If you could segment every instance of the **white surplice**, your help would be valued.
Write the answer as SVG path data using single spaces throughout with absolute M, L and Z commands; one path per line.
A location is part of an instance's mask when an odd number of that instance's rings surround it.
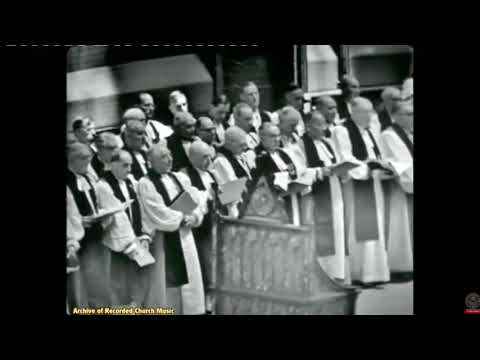
M 337 176 L 330 176 L 330 187 L 334 240 L 334 244 L 335 254 L 330 256 L 320 257 L 318 259 L 320 264 L 326 273 L 331 277 L 337 279 L 342 279 L 346 283 L 350 282 L 349 266 L 345 253 L 344 213 L 344 208 L 341 183 Z M 326 167 L 331 166 L 333 158 L 337 154 L 331 154 L 327 147 L 320 141 L 314 140 L 314 144 L 318 155 L 321 161 L 323 161 Z M 324 181 L 324 176 L 320 167 L 317 172 L 319 181 Z M 305 148 L 302 140 L 301 147 L 306 159 Z M 328 138 L 323 140 L 328 142 Z
M 205 302 L 201 271 L 198 255 L 191 228 L 179 227 L 183 217 L 181 212 L 175 211 L 166 206 L 162 197 L 156 190 L 154 185 L 147 176 L 139 180 L 138 192 L 142 215 L 142 222 L 144 230 L 151 235 L 154 240 L 151 247 L 151 251 L 156 261 L 152 268 L 150 287 L 147 296 L 147 306 L 157 307 L 171 305 L 167 303 L 167 295 L 165 265 L 164 233 L 179 231 L 180 238 L 186 264 L 189 283 L 180 287 L 182 309 L 182 313 L 186 315 L 195 315 L 205 313 Z M 199 205 L 202 200 L 195 188 L 191 186 L 190 180 L 184 173 L 174 173 L 184 188 Z M 194 210 L 193 215 L 195 220 L 193 226 L 196 227 L 200 226 L 203 220 L 202 206 Z M 161 180 L 170 196 L 175 191 L 168 177 L 163 176 Z M 167 290 L 175 293 L 175 288 Z
M 413 159 L 407 147 L 397 134 L 392 128 L 388 128 L 382 133 L 379 144 L 383 158 L 389 162 L 395 170 L 396 178 L 391 190 L 390 201 L 390 225 L 387 231 L 387 248 L 389 259 L 389 265 L 392 272 L 413 272 L 413 235 L 412 231 L 413 227 L 408 213 L 409 211 L 406 193 L 413 194 Z M 411 138 L 413 144 L 413 134 Z
M 355 220 L 354 197 L 354 188 L 352 179 L 359 180 L 367 180 L 369 171 L 366 163 L 355 158 L 352 152 L 352 146 L 348 131 L 344 126 L 337 126 L 332 133 L 332 142 L 335 148 L 338 162 L 349 161 L 361 163 L 360 166 L 350 171 L 348 180 L 343 185 L 343 193 L 345 213 L 345 220 L 349 225 L 346 233 L 349 252 L 349 262 L 352 280 L 357 280 L 365 283 L 376 282 L 388 282 L 390 278 L 387 255 L 385 244 L 385 239 L 384 198 L 382 186 L 379 176 L 379 172 L 375 171 L 372 174 L 373 179 L 378 230 L 379 238 L 360 242 L 357 241 Z M 376 159 L 372 141 L 365 130 L 359 128 L 361 134 L 367 149 L 368 159 Z M 375 131 L 373 135 L 375 138 Z
M 217 176 L 218 174 L 217 180 L 220 186 L 228 182 L 233 181 L 238 179 L 232 166 L 229 160 L 220 152 L 217 157 L 213 162 L 211 167 Z M 248 179 L 251 179 L 251 166 L 248 165 L 250 161 L 248 156 L 245 152 L 241 155 L 236 156 L 236 160 L 245 171 L 248 175 Z M 239 202 L 237 202 L 227 205 L 228 212 L 230 217 L 239 218 L 239 213 L 238 206 Z
M 103 221 L 102 226 L 104 229 L 102 239 L 102 243 L 111 250 L 115 252 L 122 252 L 134 241 L 136 237 L 126 211 L 122 211 L 114 214 Z M 120 207 L 122 203 L 114 194 L 110 185 L 102 178 L 95 186 L 97 197 L 97 202 L 100 209 L 107 210 Z

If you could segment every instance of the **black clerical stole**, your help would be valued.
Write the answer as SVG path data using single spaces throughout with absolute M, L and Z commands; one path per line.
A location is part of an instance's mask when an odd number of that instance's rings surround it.
M 399 126 L 399 125 L 394 123 L 392 126 L 391 126 L 394 131 L 399 137 L 407 147 L 413 159 L 413 144 L 410 140 L 404 129 Z
M 131 217 L 129 211 L 126 211 L 128 217 L 132 225 L 134 232 L 137 237 L 143 235 L 142 229 L 141 214 L 138 199 L 131 180 L 127 178 L 125 181 L 130 199 L 134 200 L 131 206 Z M 110 171 L 104 173 L 104 178 L 111 188 L 113 192 L 115 197 L 123 203 L 127 201 L 120 187 L 119 181 L 115 177 Z
M 234 170 L 235 174 L 238 179 L 245 177 L 249 180 L 250 177 L 246 171 L 232 153 L 232 152 L 228 150 L 224 147 L 221 147 L 218 151 L 218 153 L 220 153 L 225 156 L 225 157 L 229 162 Z M 248 169 L 248 164 L 245 163 L 245 164 Z
M 77 177 L 74 173 L 67 169 L 67 185 L 70 189 L 80 213 L 83 216 L 89 216 L 94 214 L 97 210 L 98 212 L 96 195 L 92 184 L 88 176 L 84 175 L 79 175 L 86 180 L 90 187 L 89 194 L 94 206 L 94 209 L 92 209 L 85 192 L 79 189 L 77 181 Z
M 132 158 L 131 173 L 135 179 L 135 180 L 139 180 L 145 175 L 140 164 L 135 155 L 135 153 L 132 149 L 125 145 L 124 148 L 125 151 L 129 152 Z M 148 173 L 148 164 L 146 154 L 143 150 L 141 150 L 137 152 L 140 154 L 144 161 L 144 166 L 147 170 Z
M 189 283 L 185 259 L 180 237 L 179 230 L 172 232 L 164 232 L 165 266 L 167 287 L 178 287 Z M 171 199 L 161 179 L 161 176 L 152 169 L 149 169 L 148 174 L 149 179 L 151 180 L 157 192 L 161 195 L 166 206 L 170 207 L 178 197 L 185 191 L 179 180 L 173 173 L 169 173 L 168 175 L 174 182 L 180 190 L 178 195 L 173 199 Z
M 94 211 L 98 211 L 96 195 L 92 184 L 87 175 L 80 175 L 86 180 L 90 187 L 89 192 L 90 198 L 93 203 L 94 209 L 92 209 L 85 192 L 79 189 L 76 175 L 68 169 L 67 171 L 66 179 L 67 181 L 67 185 L 72 193 L 75 202 L 82 217 L 94 215 Z M 101 241 L 102 232 L 103 232 L 101 225 L 99 223 L 95 223 L 85 229 L 85 235 L 82 241 L 82 246 L 79 252 L 82 252 L 90 243 Z
M 99 178 L 102 178 L 105 174 L 105 166 L 103 162 L 99 159 L 99 156 L 97 152 L 93 157 L 91 163 L 92 166 L 96 173 Z
M 152 139 L 153 144 L 157 144 L 160 140 L 160 135 L 158 131 L 155 126 L 154 126 L 152 121 L 149 121 L 149 125 L 152 129 L 155 135 L 155 137 L 156 138 Z
M 321 181 L 317 180 L 312 187 L 314 198 L 315 227 L 317 232 L 316 240 L 317 254 L 321 256 L 329 256 L 335 254 L 333 222 L 333 213 L 330 182 L 330 177 L 326 177 Z M 314 168 L 318 167 L 322 168 L 326 166 L 324 162 L 320 158 L 313 139 L 306 133 L 302 138 L 304 143 L 305 151 L 309 168 Z M 323 141 L 322 142 L 333 156 L 332 163 L 336 163 L 336 159 L 332 148 L 327 142 Z
M 352 179 L 354 188 L 354 201 L 356 233 L 357 241 L 362 242 L 369 240 L 379 240 L 376 200 L 374 189 L 374 183 L 373 179 L 363 180 L 358 180 Z M 367 147 L 357 126 L 350 118 L 342 124 L 348 131 L 354 157 L 361 161 L 366 161 L 368 157 Z M 380 154 L 376 141 L 369 130 L 366 130 L 373 144 L 376 157 L 379 158 Z

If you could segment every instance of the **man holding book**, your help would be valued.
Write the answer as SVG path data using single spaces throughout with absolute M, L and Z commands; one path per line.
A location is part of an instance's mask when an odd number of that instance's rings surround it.
M 242 178 L 247 179 L 247 189 L 249 188 L 253 178 L 252 169 L 244 152 L 248 150 L 247 141 L 247 135 L 243 129 L 232 125 L 225 133 L 225 145 L 219 149 L 217 157 L 213 163 L 212 168 L 218 175 L 218 180 L 220 186 Z M 241 202 L 241 200 L 228 204 L 227 207 L 229 216 L 238 218 L 240 214 L 238 206 Z
M 149 148 L 148 159 L 151 165 L 147 176 L 140 180 L 138 186 L 138 193 L 142 215 L 142 222 L 143 228 L 152 238 L 151 251 L 156 262 L 150 268 L 150 278 L 146 301 L 146 306 L 156 307 L 169 305 L 177 307 L 175 312 L 190 315 L 205 314 L 205 301 L 201 270 L 193 235 L 192 228 L 200 226 L 203 220 L 204 206 L 201 197 L 185 174 L 172 172 L 172 157 L 170 151 L 164 144 L 160 143 Z M 184 200 L 187 197 L 194 202 L 194 206 L 186 207 L 185 203 L 179 204 L 180 199 Z
M 357 97 L 351 101 L 351 116 L 344 123 L 333 130 L 332 139 L 339 161 L 349 161 L 360 164 L 357 168 L 352 169 L 344 179 L 343 193 L 345 210 L 346 232 L 352 280 L 368 286 L 373 286 L 390 281 L 390 277 L 385 242 L 384 194 L 381 181 L 391 178 L 389 167 L 381 158 L 381 154 L 377 144 L 377 140 L 370 129 L 371 120 L 374 115 L 373 105 L 368 99 Z
M 111 252 L 111 279 L 112 305 L 143 306 L 148 283 L 148 277 L 149 273 L 145 266 L 150 266 L 152 258 L 148 250 L 151 238 L 143 232 L 140 208 L 137 196 L 136 182 L 129 177 L 132 163 L 132 156 L 124 150 L 118 150 L 112 154 L 109 166 L 110 171 L 106 171 L 96 186 L 99 208 L 107 210 L 115 209 L 119 210 L 102 223 L 104 230 L 102 242 Z M 144 255 L 139 257 L 135 255 Z
M 320 110 L 315 110 L 307 120 L 306 125 L 306 132 L 301 139 L 300 144 L 307 162 L 305 166 L 316 170 L 317 178 L 313 186 L 315 219 L 316 219 L 317 254 L 320 263 L 329 276 L 341 282 L 349 283 L 350 279 L 346 255 L 344 225 L 344 208 L 341 185 L 338 175 L 343 174 L 337 172 L 338 168 L 333 168 L 338 162 L 333 148 L 326 138 L 326 133 L 329 129 L 329 124 Z
M 380 138 L 380 147 L 385 160 L 392 166 L 395 174 L 395 180 L 391 182 L 391 189 L 387 211 L 387 245 L 389 260 L 389 265 L 392 273 L 399 273 L 408 274 L 413 272 L 413 184 L 414 180 L 413 151 L 413 106 L 405 101 L 393 107 L 392 112 L 393 124 L 383 132 Z
M 97 202 L 97 195 L 92 181 L 87 174 L 89 165 L 92 158 L 92 151 L 88 145 L 77 142 L 67 146 L 67 151 L 68 167 L 66 176 L 67 186 L 72 195 L 74 203 L 80 213 L 82 225 L 85 233 L 78 250 L 79 270 L 80 281 L 83 283 L 85 288 L 88 304 L 91 308 L 110 306 L 109 275 L 110 254 L 108 250 L 102 243 L 102 236 L 103 230 L 97 217 L 99 210 Z
M 198 189 L 204 199 L 203 203 L 206 204 L 204 219 L 200 227 L 192 229 L 197 248 L 203 277 L 203 283 L 206 294 L 206 304 L 207 312 L 213 311 L 213 301 L 211 291 L 214 287 L 215 250 L 216 246 L 213 242 L 212 233 L 212 229 L 215 224 L 215 213 L 218 205 L 217 201 L 218 185 L 217 179 L 218 175 L 215 171 L 209 169 L 212 163 L 212 147 L 208 144 L 199 140 L 192 143 L 189 152 L 189 156 L 192 166 L 180 170 L 188 176 L 193 186 Z

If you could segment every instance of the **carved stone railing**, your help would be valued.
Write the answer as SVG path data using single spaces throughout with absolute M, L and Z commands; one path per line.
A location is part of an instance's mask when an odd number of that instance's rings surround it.
M 258 210 L 256 214 L 250 207 L 243 219 L 235 219 L 220 217 L 214 232 L 216 237 L 216 299 L 216 314 L 353 314 L 357 293 L 336 283 L 322 270 L 316 258 L 313 220 L 313 200 L 309 195 L 300 199 L 301 226 L 290 225 L 288 218 L 282 210 L 284 203 L 272 193 L 268 194 L 271 190 L 264 189 L 252 195 L 251 205 Z M 260 188 L 266 184 L 259 184 Z

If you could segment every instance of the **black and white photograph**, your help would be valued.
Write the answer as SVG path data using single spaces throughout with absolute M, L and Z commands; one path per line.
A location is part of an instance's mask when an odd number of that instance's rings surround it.
M 413 86 L 414 45 L 152 45 L 77 45 L 69 47 L 66 58 L 66 243 L 66 313 L 70 315 L 210 315 L 414 315 L 414 280 L 415 276 L 413 198 L 414 188 L 413 130 L 414 116 Z

